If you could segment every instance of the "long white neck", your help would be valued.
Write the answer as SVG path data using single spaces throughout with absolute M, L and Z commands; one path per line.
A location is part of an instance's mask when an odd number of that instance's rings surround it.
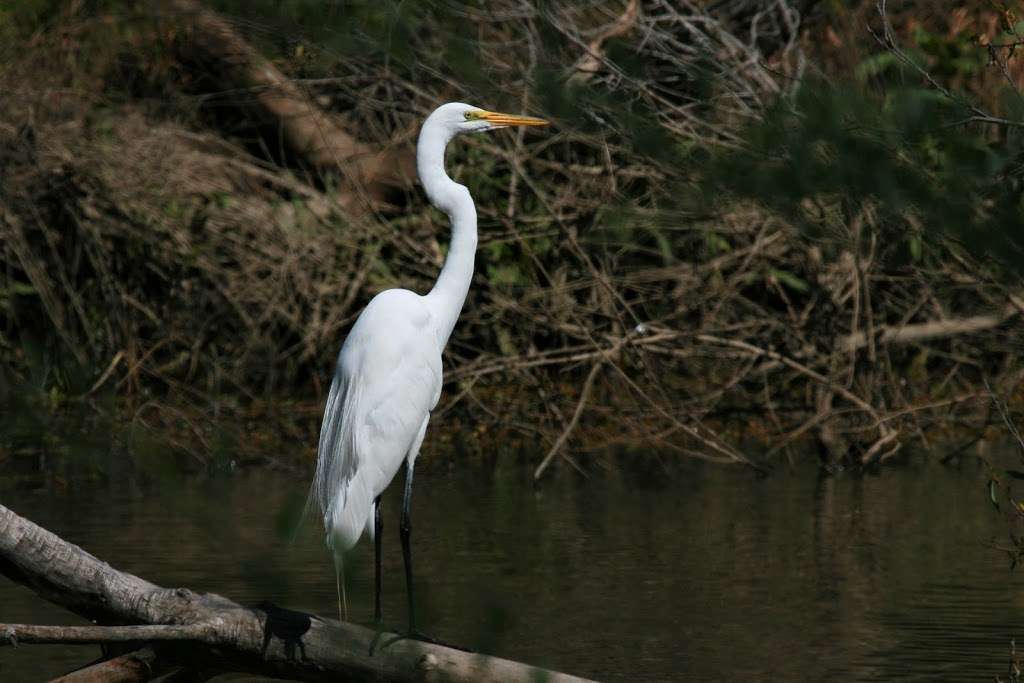
M 463 306 L 472 279 L 477 243 L 477 217 L 474 203 L 468 189 L 449 178 L 444 169 L 445 148 L 452 137 L 447 128 L 429 117 L 422 127 L 417 146 L 417 169 L 420 180 L 431 203 L 450 217 L 452 229 L 451 241 L 447 257 L 436 283 L 426 297 L 433 313 L 437 317 L 440 337 L 439 341 L 442 347 L 446 344 Z

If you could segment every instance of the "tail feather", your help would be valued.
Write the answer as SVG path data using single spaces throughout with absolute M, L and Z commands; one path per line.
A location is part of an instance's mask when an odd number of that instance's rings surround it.
M 325 528 L 329 529 L 336 510 L 346 506 L 345 495 L 348 483 L 352 480 L 359 466 L 355 440 L 355 424 L 361 392 L 358 384 L 349 384 L 338 368 L 332 383 L 326 404 L 319 440 L 316 469 L 307 502 L 306 511 L 318 506 L 323 517 Z
M 318 506 L 323 518 L 326 543 L 335 562 L 339 619 L 347 621 L 347 601 L 344 574 L 343 553 L 355 545 L 362 531 L 363 521 L 357 508 L 363 487 L 353 485 L 359 466 L 356 444 L 356 423 L 360 414 L 359 405 L 362 392 L 358 382 L 351 383 L 344 372 L 341 354 L 338 363 L 326 403 L 317 452 L 317 465 L 306 506 L 306 513 Z

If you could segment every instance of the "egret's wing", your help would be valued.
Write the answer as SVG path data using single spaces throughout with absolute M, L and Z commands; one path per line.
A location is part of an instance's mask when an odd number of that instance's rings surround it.
M 363 407 L 367 415 L 359 427 L 357 449 L 366 454 L 366 461 L 360 463 L 362 471 L 370 478 L 373 495 L 380 495 L 416 444 L 417 438 L 437 401 L 441 384 L 440 363 L 439 354 L 427 352 L 418 347 L 408 346 L 387 375 L 382 377 L 371 397 L 365 395 Z
M 373 499 L 386 488 L 413 446 L 431 409 L 436 405 L 441 388 L 441 357 L 431 316 L 419 296 L 405 290 L 390 290 L 375 297 L 360 316 L 342 348 L 325 409 L 318 451 L 317 468 L 310 496 L 320 507 L 332 546 L 334 533 L 343 546 L 351 547 L 360 535 Z

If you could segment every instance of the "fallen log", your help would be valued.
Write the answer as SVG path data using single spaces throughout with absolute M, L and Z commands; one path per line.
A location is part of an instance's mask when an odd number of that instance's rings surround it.
M 168 672 L 171 668 L 161 664 L 152 648 L 145 647 L 133 652 L 101 661 L 69 673 L 49 683 L 144 683 Z
M 78 627 L 33 626 L 0 624 L 0 645 L 36 642 L 137 642 L 153 649 L 159 658 L 184 666 L 251 673 L 305 681 L 372 680 L 407 681 L 548 681 L 552 683 L 580 683 L 586 680 L 509 660 L 406 639 L 389 641 L 372 655 L 368 653 L 376 632 L 360 626 L 266 604 L 249 608 L 216 594 L 198 594 L 186 588 L 165 588 L 114 568 L 83 550 L 0 505 L 0 573 L 30 588 L 45 599 L 101 625 Z
M 194 56 L 216 65 L 218 78 L 226 89 L 251 92 L 251 109 L 277 126 L 284 142 L 291 151 L 310 165 L 321 170 L 339 169 L 343 176 L 338 198 L 342 206 L 354 210 L 359 209 L 361 196 L 375 203 L 386 202 L 388 194 L 395 188 L 407 188 L 413 186 L 414 162 L 411 150 L 381 150 L 358 140 L 332 115 L 319 106 L 312 98 L 246 41 L 226 19 L 201 5 L 197 0 L 163 0 L 169 15 L 185 27 L 187 37 L 181 46 Z

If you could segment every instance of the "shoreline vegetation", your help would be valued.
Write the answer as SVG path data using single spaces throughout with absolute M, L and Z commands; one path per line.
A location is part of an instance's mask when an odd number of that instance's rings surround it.
M 442 264 L 449 229 L 416 187 L 412 156 L 419 121 L 440 101 L 458 100 L 552 119 L 551 135 L 512 134 L 462 141 L 448 153 L 452 176 L 471 187 L 479 209 L 480 241 L 475 282 L 446 356 L 446 386 L 424 449 L 470 456 L 503 448 L 530 452 L 537 478 L 554 465 L 581 468 L 594 448 L 620 448 L 764 467 L 811 452 L 828 468 L 874 465 L 916 448 L 954 455 L 986 439 L 1004 439 L 1024 400 L 1024 227 L 1021 162 L 1024 157 L 1024 24 L 997 3 L 840 3 L 750 0 L 539 4 L 502 0 L 480 8 L 455 4 L 385 2 L 362 5 L 177 0 L 69 2 L 0 5 L 0 367 L 0 459 L 35 447 L 56 420 L 71 432 L 166 441 L 189 467 L 313 457 L 323 400 L 344 331 L 372 295 L 394 285 L 425 292 Z

